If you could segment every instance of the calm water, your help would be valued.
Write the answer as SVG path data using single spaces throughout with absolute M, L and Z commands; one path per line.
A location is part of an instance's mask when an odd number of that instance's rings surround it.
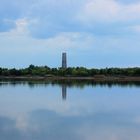
M 51 83 L 45 83 L 41 82 L 37 83 L 31 82 L 0 82 L 0 140 L 140 140 L 140 84 L 129 84 L 131 85 L 123 84 L 111 84 L 79 83 L 65 83 L 61 84 Z

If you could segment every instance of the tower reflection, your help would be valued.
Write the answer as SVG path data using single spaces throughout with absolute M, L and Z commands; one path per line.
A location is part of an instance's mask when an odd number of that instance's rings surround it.
M 64 83 L 62 86 L 62 99 L 65 100 L 66 100 L 67 94 L 67 87 Z

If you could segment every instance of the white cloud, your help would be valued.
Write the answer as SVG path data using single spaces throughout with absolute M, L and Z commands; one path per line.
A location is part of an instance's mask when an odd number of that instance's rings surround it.
M 111 0 L 89 0 L 91 1 L 87 2 L 83 10 L 83 11 L 86 15 L 86 17 L 90 19 L 91 18 L 101 20 L 110 20 L 110 18 L 115 17 L 113 16 L 117 15 L 118 12 L 120 7 L 119 6 L 117 3 Z M 82 17 L 82 14 L 81 15 Z
M 29 34 L 29 28 L 28 30 L 29 21 L 25 18 L 21 19 L 19 19 L 15 20 L 15 26 L 16 24 L 15 28 L 10 30 L 9 33 L 9 34 L 14 35 L 24 35 Z
M 133 20 L 139 20 L 140 16 L 140 3 L 130 4 L 125 5 L 125 4 L 120 3 L 114 0 L 87 0 L 87 1 L 83 7 L 79 12 L 77 16 L 80 20 L 81 21 L 86 23 L 93 23 L 91 24 L 98 22 L 125 22 Z
M 0 47 L 1 53 L 9 51 L 7 52 L 20 53 L 34 53 L 34 54 L 42 52 L 50 52 L 57 53 L 58 51 L 63 52 L 61 51 L 66 51 L 72 49 L 77 49 L 84 50 L 88 49 L 92 45 L 94 41 L 94 37 L 91 35 L 83 33 L 75 32 L 62 32 L 52 37 L 44 39 L 36 38 L 31 37 L 30 34 L 28 27 L 28 26 L 30 23 L 31 22 L 26 19 L 20 19 L 15 21 L 16 25 L 16 27 L 8 32 L 0 33 L 0 41 L 2 45 L 1 49 Z

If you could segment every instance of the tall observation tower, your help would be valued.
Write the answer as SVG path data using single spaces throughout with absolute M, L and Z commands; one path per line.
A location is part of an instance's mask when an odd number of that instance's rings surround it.
M 63 52 L 62 55 L 62 68 L 65 68 L 63 69 L 67 68 L 67 56 L 65 52 Z

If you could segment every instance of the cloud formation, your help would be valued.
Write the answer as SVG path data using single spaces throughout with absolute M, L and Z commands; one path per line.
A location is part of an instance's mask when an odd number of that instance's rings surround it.
M 25 1 L 21 0 L 21 1 L 14 0 L 14 2 L 6 3 L 8 2 L 3 2 L 1 7 L 3 7 L 0 12 L 1 17 L 0 21 L 2 25 L 0 31 L 7 31 L 17 27 L 17 21 L 22 21 L 25 19 L 32 22 L 28 22 L 28 29 L 32 37 L 39 38 L 47 38 L 55 36 L 62 32 L 89 32 L 95 34 L 98 32 L 103 35 L 107 30 L 104 29 L 109 26 L 113 32 L 108 31 L 111 34 L 115 34 L 117 30 L 114 30 L 114 26 L 119 29 L 124 28 L 124 26 L 134 26 L 140 22 L 140 3 L 136 1 L 132 3 L 125 3 L 125 0 L 121 2 L 116 0 L 80 0 L 76 1 L 72 0 L 60 0 L 59 3 L 55 0 L 51 1 L 52 0 L 47 0 L 37 1 L 33 0 L 29 1 Z
M 29 0 L 31 1 L 23 0 L 16 0 L 10 1 L 6 0 L 1 3 L 0 8 L 0 39 L 1 45 L 0 52 L 13 52 L 13 55 L 25 52 L 37 54 L 44 52 L 48 52 L 50 54 L 55 52 L 55 54 L 59 52 L 66 51 L 73 54 L 78 53 L 80 58 L 85 51 L 91 56 L 96 56 L 102 58 L 97 58 L 97 60 L 103 61 L 106 56 L 108 62 L 110 57 L 114 56 L 114 51 L 119 53 L 120 49 L 126 56 L 130 56 L 130 50 L 136 54 L 140 51 L 138 42 L 139 38 L 140 28 L 139 30 L 140 20 L 140 2 L 137 0 L 132 1 L 124 0 L 62 0 L 56 1 L 58 0 Z M 132 62 L 135 62 L 136 56 L 135 56 Z M 13 57 L 9 53 L 9 57 Z M 109 65 L 113 65 L 111 61 Z M 116 53 L 115 55 L 121 55 Z
M 93 22 L 91 21 L 100 22 L 125 22 L 133 20 L 139 20 L 140 16 L 140 3 L 127 4 L 127 5 L 120 3 L 114 0 L 89 0 L 84 6 L 82 10 L 79 12 L 83 12 L 83 14 L 78 14 L 82 17 L 80 18 L 88 22 Z

